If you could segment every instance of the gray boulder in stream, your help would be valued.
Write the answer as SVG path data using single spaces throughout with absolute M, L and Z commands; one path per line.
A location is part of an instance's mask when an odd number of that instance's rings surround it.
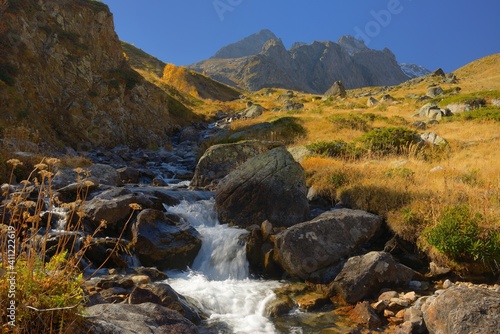
M 384 252 L 371 252 L 362 256 L 351 257 L 345 264 L 342 270 L 337 276 L 330 286 L 330 295 L 339 294 L 347 303 L 354 304 L 368 297 L 371 293 L 376 292 L 385 287 L 399 285 L 405 285 L 414 280 L 423 278 L 419 273 L 395 261 L 393 257 L 388 253 Z
M 221 180 L 215 194 L 216 208 L 220 222 L 244 228 L 254 224 L 260 224 L 267 219 L 274 227 L 289 227 L 306 220 L 309 213 L 308 201 L 306 197 L 307 191 L 305 180 L 305 173 L 301 165 L 297 163 L 285 147 L 280 146 L 250 159 Z
M 100 304 L 87 308 L 89 331 L 90 333 L 123 334 L 156 334 L 165 333 L 188 334 L 194 334 L 199 333 L 198 328 L 191 322 L 176 311 L 170 309 L 150 302 L 137 305 L 121 304 Z
M 344 258 L 351 255 L 376 234 L 382 223 L 382 217 L 361 210 L 339 209 L 325 212 L 319 216 L 310 221 L 298 224 L 283 231 L 275 236 L 274 258 L 290 276 L 302 279 L 309 279 L 314 272 L 334 266 Z
M 139 214 L 136 221 L 132 227 L 132 241 L 135 246 L 137 255 L 142 264 L 146 266 L 155 266 L 160 269 L 175 268 L 183 269 L 192 264 L 201 247 L 201 241 L 199 233 L 192 227 L 173 216 L 167 215 L 160 211 L 152 209 L 146 209 Z
M 239 143 L 221 144 L 211 146 L 203 155 L 200 159 L 196 167 L 194 175 L 190 185 L 193 187 L 208 188 L 214 187 L 218 182 L 232 171 L 249 159 L 283 144 L 275 142 L 253 141 L 244 141 Z

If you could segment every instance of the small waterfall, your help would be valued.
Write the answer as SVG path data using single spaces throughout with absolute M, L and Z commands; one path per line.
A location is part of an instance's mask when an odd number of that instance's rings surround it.
M 249 275 L 249 267 L 246 257 L 245 244 L 241 237 L 248 232 L 244 230 L 219 224 L 214 209 L 214 199 L 189 203 L 184 201 L 177 206 L 167 208 L 168 212 L 176 213 L 197 229 L 202 237 L 202 247 L 194 263 L 191 271 L 179 273 L 168 273 L 171 278 L 167 281 L 176 291 L 195 300 L 200 308 L 211 316 L 207 324 L 223 323 L 230 327 L 233 333 L 276 333 L 274 325 L 265 316 L 265 308 L 267 303 L 276 297 L 272 290 L 282 285 L 276 281 L 252 280 Z

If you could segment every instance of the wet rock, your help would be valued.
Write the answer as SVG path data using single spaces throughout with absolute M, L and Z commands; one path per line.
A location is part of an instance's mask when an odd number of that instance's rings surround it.
M 138 169 L 131 167 L 125 167 L 117 169 L 117 171 L 118 175 L 122 183 L 127 184 L 135 184 L 139 183 L 141 173 Z
M 196 256 L 201 247 L 201 242 L 199 234 L 194 228 L 181 222 L 176 222 L 160 211 L 152 209 L 143 210 L 137 217 L 137 221 L 132 225 L 132 241 L 136 248 L 136 253 L 143 265 L 150 266 L 155 266 L 160 269 L 173 268 L 178 268 L 182 269 L 191 264 Z
M 92 221 L 95 228 L 100 225 L 102 221 L 106 221 L 106 236 L 119 236 L 124 226 L 125 221 L 129 218 L 132 211 L 130 205 L 134 203 L 138 204 L 144 208 L 149 208 L 154 206 L 154 203 L 147 199 L 143 194 L 137 193 L 133 193 L 129 190 L 124 188 L 112 188 L 96 196 L 90 200 L 85 202 L 82 209 L 83 209 L 84 219 Z M 90 231 L 88 232 L 92 233 L 95 231 Z
M 477 287 L 468 287 L 454 286 L 428 299 L 422 308 L 424 319 L 430 334 L 482 333 L 499 333 L 500 323 L 500 293 L 490 290 Z
M 305 174 L 303 169 L 293 158 L 286 148 L 281 146 L 249 159 L 242 165 L 233 171 L 219 183 L 215 196 L 216 208 L 219 219 L 222 223 L 243 227 L 261 223 L 267 219 L 276 227 L 291 226 L 307 219 L 309 212 L 309 208 L 306 196 L 307 190 L 305 183 Z
M 159 334 L 164 333 L 195 334 L 199 333 L 198 328 L 191 322 L 175 311 L 159 305 L 151 303 L 144 303 L 139 305 L 117 304 L 105 304 L 95 305 L 86 309 L 87 319 L 91 333 L 120 334 Z
M 275 142 L 251 141 L 228 144 L 222 144 L 211 146 L 203 155 L 200 159 L 196 167 L 194 175 L 190 185 L 191 187 L 210 188 L 215 187 L 218 182 L 232 171 L 249 159 L 276 147 L 282 145 Z
M 383 323 L 374 310 L 370 306 L 369 302 L 364 302 L 356 304 L 356 306 L 349 314 L 351 320 L 356 323 L 370 329 L 375 329 L 381 326 Z
M 176 311 L 195 324 L 199 324 L 203 315 L 203 312 L 190 302 L 183 296 L 179 294 L 167 284 L 162 283 L 160 284 L 156 284 L 149 288 L 152 293 L 159 298 L 160 301 L 159 304 L 168 308 Z
M 276 261 L 293 277 L 304 279 L 309 278 L 311 274 L 319 270 L 327 268 L 336 264 L 343 258 L 350 255 L 364 243 L 371 239 L 381 226 L 383 218 L 363 211 L 346 209 L 339 209 L 326 212 L 312 220 L 294 226 L 275 235 L 275 253 Z
M 353 257 L 348 260 L 340 273 L 335 279 L 330 286 L 330 291 L 331 295 L 339 294 L 347 303 L 353 304 L 369 296 L 374 291 L 378 291 L 382 288 L 387 286 L 408 284 L 412 279 L 421 277 L 420 274 L 405 266 L 396 262 L 390 254 L 383 252 L 371 252 L 365 255 Z M 394 298 L 389 301 L 394 303 Z

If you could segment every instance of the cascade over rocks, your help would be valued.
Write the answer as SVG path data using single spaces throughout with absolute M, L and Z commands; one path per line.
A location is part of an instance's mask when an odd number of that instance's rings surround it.
M 201 247 L 201 241 L 199 233 L 192 227 L 182 222 L 181 220 L 154 209 L 146 209 L 139 214 L 136 221 L 132 227 L 132 241 L 135 245 L 136 249 L 136 253 L 143 265 L 150 266 L 155 266 L 160 269 L 173 268 L 183 269 L 193 262 Z
M 246 161 L 251 158 L 283 144 L 275 142 L 251 141 L 245 141 L 236 143 L 215 145 L 210 147 L 203 155 L 200 159 L 196 167 L 194 175 L 192 180 L 190 186 L 204 188 L 213 188 L 220 180 Z
M 305 182 L 305 174 L 302 168 L 293 158 L 286 148 L 281 146 L 251 158 L 220 181 L 215 196 L 216 208 L 220 222 L 236 226 L 245 227 L 268 220 L 276 227 L 291 226 L 307 219 L 309 212 L 308 202 L 306 197 L 307 189 Z
M 337 276 L 330 286 L 330 295 L 338 294 L 348 303 L 353 304 L 364 299 L 374 292 L 379 290 L 387 285 L 402 284 L 408 283 L 414 279 L 421 278 L 421 275 L 413 270 L 401 264 L 396 262 L 390 254 L 383 252 L 371 252 L 366 255 L 351 257 L 346 263 L 341 271 Z
M 340 209 L 326 212 L 312 220 L 291 227 L 275 236 L 275 244 L 274 255 L 276 260 L 290 276 L 302 279 L 307 279 L 315 272 L 335 265 L 345 257 L 353 254 L 355 250 L 374 236 L 382 224 L 382 217 L 359 210 Z

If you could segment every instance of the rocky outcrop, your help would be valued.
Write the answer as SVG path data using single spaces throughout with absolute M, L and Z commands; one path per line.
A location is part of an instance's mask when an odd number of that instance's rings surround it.
M 199 333 L 198 328 L 191 322 L 176 311 L 170 309 L 153 303 L 148 302 L 136 305 L 122 304 L 103 304 L 95 305 L 86 309 L 87 319 L 91 333 L 122 334 L 155 334 L 166 333 L 195 334 Z
M 216 209 L 221 223 L 244 227 L 254 224 L 259 224 L 268 219 L 275 227 L 290 226 L 306 220 L 309 210 L 306 194 L 305 175 L 303 168 L 293 158 L 286 148 L 281 146 L 273 149 L 248 160 L 220 181 L 215 195 Z
M 192 263 L 201 247 L 201 241 L 199 233 L 192 227 L 182 222 L 174 217 L 169 217 L 162 212 L 157 210 L 148 209 L 142 211 L 137 217 L 136 221 L 132 227 L 132 241 L 136 248 L 136 253 L 143 265 L 150 266 L 155 266 L 161 269 L 172 268 L 176 268 L 183 269 Z
M 191 187 L 211 188 L 215 186 L 221 179 L 249 159 L 267 151 L 282 144 L 274 142 L 248 141 L 235 143 L 215 145 L 207 149 L 197 164 L 193 178 L 190 185 Z
M 390 254 L 383 252 L 371 252 L 365 255 L 352 257 L 348 260 L 341 271 L 337 276 L 330 286 L 330 295 L 338 294 L 348 303 L 353 304 L 366 298 L 372 293 L 377 291 L 386 286 L 407 284 L 414 279 L 421 278 L 420 274 L 407 267 L 396 262 Z
M 113 18 L 107 6 L 100 1 L 70 0 L 57 0 L 42 1 L 29 0 L 25 1 L 5 1 L 0 16 L 0 26 L 9 28 L 0 30 L 0 103 L 2 107 L 1 119 L 4 126 L 14 125 L 20 122 L 27 124 L 41 140 L 54 145 L 61 145 L 82 149 L 97 146 L 115 146 L 119 144 L 127 144 L 134 147 L 155 145 L 159 146 L 166 143 L 175 126 L 170 114 L 175 109 L 179 112 L 187 111 L 186 107 L 157 87 L 148 82 L 128 65 L 119 40 L 114 30 Z
M 298 224 L 276 235 L 275 240 L 274 256 L 289 275 L 296 278 L 307 279 L 316 271 L 328 268 L 336 264 L 345 257 L 350 255 L 364 243 L 371 239 L 381 226 L 382 217 L 358 210 L 340 209 L 326 212 L 311 221 Z
M 312 44 L 296 43 L 290 50 L 286 50 L 281 40 L 268 34 L 265 42 L 254 44 L 243 52 L 221 52 L 211 59 L 193 64 L 190 68 L 227 84 L 253 91 L 268 87 L 277 87 L 308 92 L 318 94 L 322 94 L 328 90 L 334 82 L 341 80 L 347 89 L 369 86 L 375 86 L 396 85 L 408 79 L 397 62 L 394 55 L 387 49 L 380 51 L 370 49 L 365 46 L 363 41 L 357 40 L 350 36 L 344 36 L 337 43 L 329 42 L 313 42 Z M 238 46 L 243 49 L 242 45 L 246 44 L 244 39 Z M 247 40 L 253 40 L 258 38 L 251 36 Z

